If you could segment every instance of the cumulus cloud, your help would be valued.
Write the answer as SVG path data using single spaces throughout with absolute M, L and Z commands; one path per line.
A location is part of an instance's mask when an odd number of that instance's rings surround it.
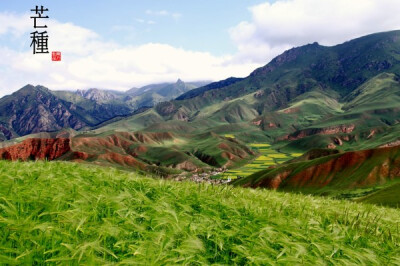
M 22 87 L 27 83 L 44 85 L 52 89 L 79 89 L 93 87 L 125 90 L 131 87 L 158 82 L 174 81 L 178 78 L 189 81 L 200 80 L 218 80 L 233 76 L 244 77 L 257 67 L 265 64 L 271 59 L 287 49 L 316 41 L 324 45 L 334 45 L 356 37 L 375 32 L 400 29 L 400 2 L 395 0 L 280 0 L 273 3 L 268 2 L 248 8 L 252 19 L 241 22 L 230 30 L 230 36 L 237 46 L 237 53 L 223 56 L 216 56 L 206 52 L 193 51 L 158 43 L 147 43 L 139 46 L 123 45 L 104 39 L 98 33 L 71 23 L 61 23 L 55 20 L 47 20 L 49 39 L 49 51 L 62 51 L 62 62 L 52 62 L 50 54 L 33 54 L 29 47 L 30 38 L 28 33 L 32 31 L 32 22 L 27 14 L 0 13 L 0 38 L 10 34 L 26 46 L 25 51 L 3 43 L 0 48 L 2 52 L 0 63 L 0 95 L 8 94 Z M 174 13 L 164 10 L 147 10 L 147 16 L 162 16 L 179 17 L 180 13 Z M 121 25 L 114 27 L 115 31 L 132 30 L 133 28 Z M 150 20 L 143 20 L 143 23 L 151 24 Z
M 251 21 L 243 21 L 230 30 L 231 37 L 238 47 L 239 52 L 235 60 L 243 62 L 266 62 L 290 47 L 302 45 L 316 41 L 324 45 L 334 45 L 370 33 L 400 29 L 400 2 L 395 0 L 281 0 L 273 3 L 266 2 L 249 8 L 252 16 Z
M 0 14 L 0 25 L 2 25 L 0 28 L 0 35 L 5 34 L 11 34 L 15 36 L 19 37 L 23 34 L 29 31 L 29 27 L 32 27 L 32 23 L 30 20 L 26 19 L 21 19 L 21 17 L 29 18 L 30 14 L 25 14 L 21 16 L 11 13 L 5 12 Z
M 61 23 L 55 20 L 47 20 L 49 40 L 49 51 L 62 51 L 62 62 L 51 62 L 51 54 L 37 54 L 33 55 L 27 44 L 27 49 L 23 52 L 16 51 L 9 47 L 2 47 L 2 60 L 0 60 L 0 95 L 8 94 L 20 88 L 28 83 L 44 85 L 52 89 L 77 89 L 93 87 L 125 90 L 135 86 L 139 86 L 157 82 L 175 81 L 179 78 L 187 81 L 202 80 L 219 80 L 232 76 L 246 76 L 257 66 L 253 64 L 230 63 L 232 55 L 216 56 L 206 52 L 191 51 L 165 44 L 155 43 L 149 43 L 137 46 L 123 46 L 112 41 L 105 40 L 98 34 L 88 29 L 69 23 Z M 29 39 L 29 33 L 32 29 L 32 24 L 27 24 L 17 30 L 26 34 L 21 34 L 21 41 Z M 14 15 L 13 21 L 25 20 L 24 15 Z M 8 27 L 7 33 L 16 29 Z M 3 14 L 0 13 L 0 21 Z

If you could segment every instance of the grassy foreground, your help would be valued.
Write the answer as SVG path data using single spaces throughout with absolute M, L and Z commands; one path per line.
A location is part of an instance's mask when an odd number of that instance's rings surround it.
M 79 264 L 175 264 L 179 263 L 198 264 L 302 264 L 400 264 L 400 241 L 399 228 L 400 210 L 328 199 L 269 191 L 156 180 L 112 169 L 93 167 L 62 162 L 36 162 L 20 163 L 0 161 L 0 262 L 7 264 L 42 264 L 46 263 Z

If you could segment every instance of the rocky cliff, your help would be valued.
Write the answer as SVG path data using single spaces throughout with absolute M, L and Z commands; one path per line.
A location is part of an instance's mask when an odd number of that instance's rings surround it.
M 64 138 L 49 139 L 31 138 L 32 139 L 27 139 L 18 144 L 3 148 L 0 149 L 0 159 L 13 160 L 44 160 L 42 159 L 52 160 L 57 159 L 71 150 L 70 145 L 70 139 Z

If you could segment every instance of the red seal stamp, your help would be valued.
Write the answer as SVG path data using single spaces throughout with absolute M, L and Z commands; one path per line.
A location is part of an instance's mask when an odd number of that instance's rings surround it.
M 61 52 L 55 51 L 53 51 L 52 54 L 52 61 L 61 61 Z

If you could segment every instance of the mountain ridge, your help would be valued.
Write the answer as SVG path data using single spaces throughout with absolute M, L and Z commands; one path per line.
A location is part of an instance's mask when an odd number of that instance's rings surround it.
M 151 85 L 146 86 L 149 90 L 147 95 L 141 93 L 137 93 L 135 98 L 123 92 L 93 88 L 85 90 L 67 91 L 52 91 L 41 85 L 35 86 L 28 84 L 17 91 L 5 96 L 0 99 L 0 140 L 5 140 L 33 133 L 58 131 L 64 128 L 71 128 L 77 130 L 93 127 L 109 120 L 119 117 L 123 117 L 133 113 L 143 107 L 150 107 L 159 101 L 168 100 L 173 98 L 178 94 L 202 84 L 202 82 L 186 83 L 179 79 L 176 83 L 167 83 Z M 162 93 L 155 98 L 154 86 Z M 175 91 L 168 94 L 169 89 L 175 89 Z
M 398 141 L 400 130 L 400 79 L 400 31 L 393 31 L 366 36 L 337 46 L 327 47 L 314 43 L 291 49 L 278 56 L 264 66 L 255 70 L 246 78 L 230 78 L 198 88 L 172 100 L 160 102 L 151 108 L 143 108 L 131 115 L 121 116 L 101 123 L 95 127 L 87 126 L 72 137 L 72 141 L 86 139 L 79 151 L 91 154 L 90 160 L 108 164 L 125 165 L 126 160 L 140 162 L 150 168 L 174 168 L 191 172 L 217 167 L 234 168 L 256 157 L 246 145 L 257 143 L 270 143 L 273 149 L 289 153 L 303 153 L 313 148 L 327 148 L 347 151 L 371 149 Z M 170 136 L 169 138 L 156 144 L 138 143 L 138 139 L 131 136 L 132 132 L 147 136 Z M 123 140 L 129 146 L 141 145 L 140 152 L 129 153 L 116 144 L 114 139 Z M 76 99 L 77 94 L 70 94 L 63 97 L 72 97 L 78 107 L 88 106 L 89 100 L 84 98 Z M 93 149 L 104 150 L 108 158 L 93 151 Z M 183 82 L 179 80 L 171 86 L 181 87 Z M 162 84 L 153 88 L 157 91 L 164 86 Z M 5 136 L 13 133 L 3 130 Z M 98 106 L 96 102 L 92 102 L 94 108 Z M 97 144 L 91 146 L 90 141 Z

